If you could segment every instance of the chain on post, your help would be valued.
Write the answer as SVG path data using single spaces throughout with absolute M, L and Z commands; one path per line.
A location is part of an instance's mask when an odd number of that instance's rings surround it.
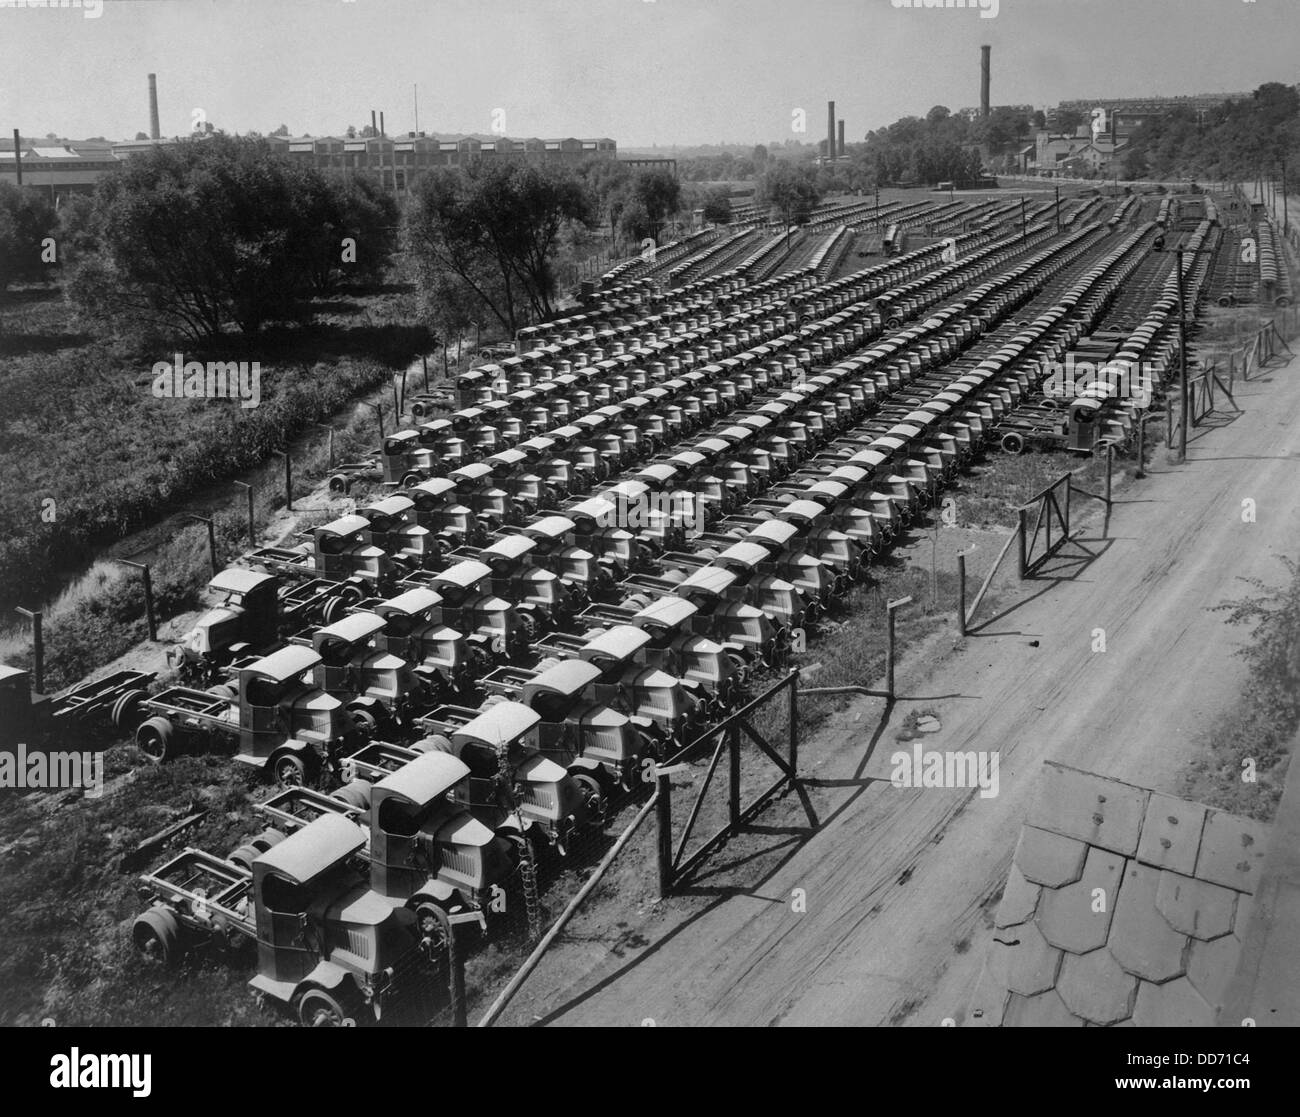
M 542 915 L 533 846 L 523 831 L 523 821 L 510 776 L 507 752 L 509 745 L 503 744 L 497 747 L 497 780 L 510 810 L 519 818 L 522 839 L 519 869 L 524 897 L 529 939 L 534 940 L 540 935 Z

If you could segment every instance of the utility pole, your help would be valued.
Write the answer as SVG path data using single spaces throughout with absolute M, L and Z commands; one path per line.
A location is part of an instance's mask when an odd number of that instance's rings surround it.
M 1022 240 L 1027 239 L 1027 230 L 1026 207 L 1026 203 L 1023 194 L 1020 198 L 1022 223 Z
M 1283 228 L 1284 236 L 1289 232 L 1289 216 L 1287 202 L 1286 161 L 1284 155 L 1280 160 L 1283 216 Z
M 1056 231 L 1059 236 L 1061 231 L 1060 208 L 1060 190 L 1059 185 L 1054 187 L 1055 195 L 1055 217 Z
M 1179 330 L 1180 404 L 1179 461 L 1186 462 L 1187 434 L 1189 411 L 1188 384 L 1185 291 L 1183 272 L 1184 249 L 1180 248 L 1175 250 L 1176 260 L 1177 288 L 1179 312 L 1178 322 Z

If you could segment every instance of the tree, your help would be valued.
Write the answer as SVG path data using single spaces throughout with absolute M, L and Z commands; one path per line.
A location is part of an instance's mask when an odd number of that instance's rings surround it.
M 665 219 L 679 211 L 681 198 L 681 185 L 673 175 L 665 171 L 649 171 L 637 174 L 632 184 L 633 196 L 643 205 L 650 232 L 646 235 L 658 236 Z
M 1031 117 L 1032 124 L 1035 129 L 1045 129 L 1047 126 L 1047 120 L 1045 112 L 1041 110 L 1036 110 Z
M 751 157 L 751 159 L 756 168 L 762 168 L 767 162 L 769 158 L 769 149 L 760 143 L 754 147 Z
M 804 223 L 808 218 L 811 211 L 822 199 L 816 184 L 815 174 L 811 168 L 787 162 L 778 162 L 769 167 L 759 178 L 756 189 L 756 201 L 771 212 L 779 214 L 786 226 Z
M 48 266 L 43 260 L 43 240 L 54 233 L 56 222 L 54 209 L 44 193 L 21 189 L 11 183 L 0 183 L 0 294 L 12 283 L 45 278 Z
M 148 140 L 152 137 L 142 131 L 137 131 L 134 137 L 136 141 L 143 141 Z
M 1060 133 L 1066 135 L 1073 135 L 1079 126 L 1087 119 L 1082 111 L 1070 109 L 1060 111 L 1057 116 L 1057 127 Z
M 939 124 L 945 121 L 951 116 L 951 112 L 946 106 L 940 105 L 935 105 L 927 114 L 926 119 L 927 123 L 934 125 Z
M 732 218 L 732 207 L 729 190 L 724 187 L 709 191 L 702 209 L 703 220 L 717 224 L 723 225 L 731 223 Z
M 288 126 L 282 123 L 279 127 L 269 134 L 274 137 L 288 137 L 290 133 Z
M 78 261 L 68 289 L 71 300 L 87 316 L 148 331 L 207 341 L 222 336 L 231 324 L 250 337 L 271 321 L 298 321 L 307 313 L 305 299 L 328 275 L 329 260 L 342 269 L 340 233 L 357 225 L 371 229 L 367 260 L 383 252 L 377 222 L 394 220 L 360 185 L 333 180 L 277 156 L 265 141 L 219 135 L 148 149 L 99 182 L 85 237 L 93 237 L 98 247 Z M 380 214 L 367 213 L 365 202 Z
M 552 316 L 556 285 L 554 263 L 558 237 L 565 222 L 575 221 L 590 225 L 595 220 L 590 197 L 580 177 L 571 171 L 512 162 L 478 162 L 465 169 L 441 168 L 418 178 L 405 214 L 402 237 L 420 291 L 428 301 L 441 293 L 456 297 L 475 321 L 491 315 L 513 334 L 526 318 Z

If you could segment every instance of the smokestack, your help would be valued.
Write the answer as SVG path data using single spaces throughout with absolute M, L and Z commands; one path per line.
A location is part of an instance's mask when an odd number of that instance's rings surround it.
M 379 114 L 379 133 L 380 137 L 386 136 L 384 120 L 384 114 L 381 110 Z
M 981 116 L 987 118 L 990 114 L 991 45 L 983 45 L 981 49 L 982 55 L 981 78 Z
M 828 102 L 828 110 L 827 121 L 828 125 L 826 150 L 827 149 L 827 158 L 834 158 L 836 142 L 836 126 L 835 103 L 833 100 Z
M 371 115 L 371 127 L 373 135 L 378 135 L 378 130 L 376 114 L 375 110 L 372 110 Z
M 156 76 L 153 72 L 148 75 L 151 139 L 160 140 L 160 128 L 157 91 Z
M 843 157 L 846 155 L 845 144 L 845 121 L 841 118 L 838 122 L 838 140 L 837 157 Z
M 22 175 L 21 148 L 19 129 L 13 129 L 13 137 L 17 186 L 21 187 L 23 182 Z

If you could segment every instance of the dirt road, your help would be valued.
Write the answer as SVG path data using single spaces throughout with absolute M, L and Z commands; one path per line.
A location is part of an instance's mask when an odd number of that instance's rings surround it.
M 1186 465 L 1169 467 L 1159 449 L 1149 477 L 1122 489 L 1104 538 L 1090 538 L 1054 567 L 1061 580 L 1036 583 L 1036 592 L 937 663 L 934 657 L 900 673 L 901 700 L 871 747 L 883 703 L 866 698 L 801 746 L 801 763 L 811 778 L 819 829 L 805 835 L 760 886 L 702 907 L 671 900 L 624 926 L 617 951 L 579 934 L 540 969 L 506 1019 L 573 1025 L 774 1025 L 959 1024 L 985 955 L 991 906 L 999 893 L 1041 763 L 1048 758 L 1173 793 L 1211 718 L 1229 708 L 1244 673 L 1235 651 L 1244 636 L 1209 607 L 1248 592 L 1238 578 L 1257 577 L 1277 585 L 1286 573 L 1275 556 L 1294 552 L 1300 512 L 1300 361 L 1238 388 L 1243 414 L 1232 423 L 1194 432 Z M 888 781 L 895 731 L 910 709 L 937 710 L 944 727 L 924 742 L 929 749 L 996 751 L 1000 758 L 1000 794 L 986 799 L 968 790 L 896 789 Z M 806 891 L 806 912 L 794 911 L 795 889 Z M 1243 522 L 1245 500 L 1255 501 L 1255 523 Z

